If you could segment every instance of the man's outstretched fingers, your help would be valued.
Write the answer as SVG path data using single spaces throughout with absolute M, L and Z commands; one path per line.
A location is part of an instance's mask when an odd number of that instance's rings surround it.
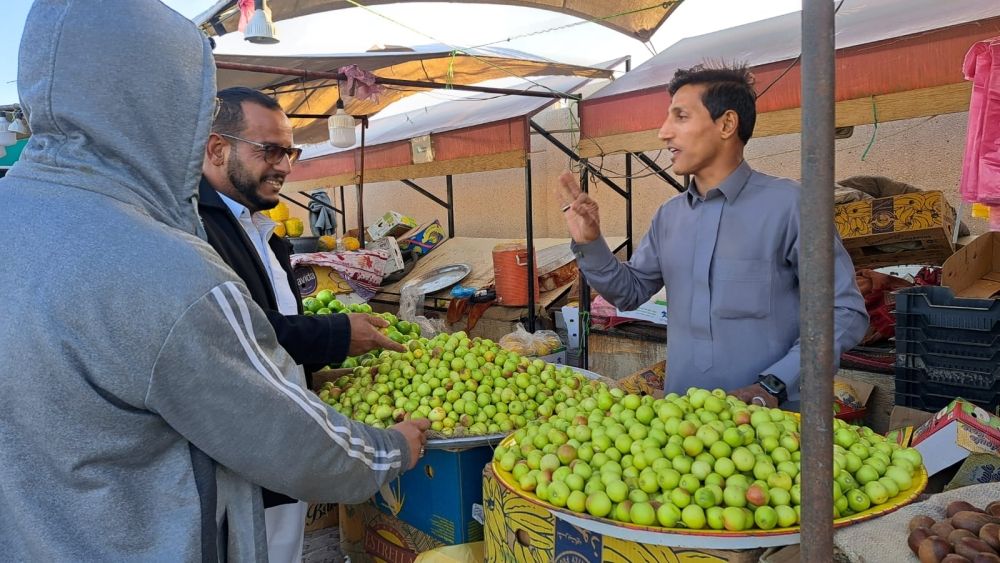
M 559 183 L 561 187 L 560 191 L 562 195 L 563 203 L 567 204 L 575 201 L 582 192 L 575 174 L 567 170 L 559 176 Z

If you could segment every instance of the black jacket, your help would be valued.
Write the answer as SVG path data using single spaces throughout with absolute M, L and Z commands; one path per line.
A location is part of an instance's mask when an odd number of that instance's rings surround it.
M 350 339 L 350 325 L 346 315 L 310 316 L 302 315 L 302 304 L 298 303 L 299 315 L 282 315 L 277 309 L 276 299 L 265 269 L 243 228 L 219 195 L 203 177 L 199 190 L 199 211 L 206 229 L 208 242 L 245 283 L 253 299 L 265 312 L 276 333 L 278 341 L 296 362 L 306 367 L 307 380 L 311 372 L 328 364 L 339 364 L 346 358 Z M 273 235 L 268 242 L 270 247 L 286 274 L 289 285 L 298 296 L 298 288 L 290 264 L 288 243 L 279 237 Z
M 346 315 L 302 316 L 302 304 L 298 302 L 299 315 L 283 315 L 277 309 L 276 298 L 266 271 L 254 247 L 243 228 L 219 195 L 203 176 L 199 189 L 199 210 L 207 235 L 208 242 L 244 282 L 253 300 L 262 308 L 275 331 L 278 341 L 296 362 L 304 366 L 307 381 L 311 386 L 311 372 L 331 363 L 341 363 L 346 357 L 350 339 L 350 325 Z M 289 286 L 298 297 L 298 287 L 292 273 L 289 244 L 278 236 L 271 236 L 269 246 L 286 274 Z M 290 497 L 264 489 L 263 494 L 264 507 L 268 507 L 295 502 Z

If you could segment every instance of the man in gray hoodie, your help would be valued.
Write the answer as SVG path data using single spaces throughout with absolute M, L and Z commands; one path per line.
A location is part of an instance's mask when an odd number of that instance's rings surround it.
M 413 422 L 382 431 L 345 419 L 296 383 L 294 362 L 277 343 L 273 330 L 240 281 L 202 238 L 195 197 L 214 108 L 215 68 L 209 44 L 192 23 L 155 0 L 36 0 L 28 17 L 19 54 L 18 88 L 34 134 L 17 164 L 0 183 L 0 228 L 6 239 L 0 250 L 0 293 L 5 297 L 0 343 L 0 552 L 5 560 L 58 561 L 141 560 L 267 560 L 260 485 L 296 498 L 329 502 L 360 502 L 417 462 L 426 426 Z

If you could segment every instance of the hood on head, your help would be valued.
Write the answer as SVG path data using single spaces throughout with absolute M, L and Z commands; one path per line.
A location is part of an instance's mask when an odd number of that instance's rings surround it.
M 193 23 L 156 0 L 35 0 L 26 21 L 19 52 L 18 87 L 21 104 L 28 116 L 33 135 L 8 177 L 51 183 L 54 189 L 75 188 L 97 192 L 144 209 L 155 219 L 193 234 L 200 229 L 195 197 L 214 108 L 215 66 L 209 42 Z

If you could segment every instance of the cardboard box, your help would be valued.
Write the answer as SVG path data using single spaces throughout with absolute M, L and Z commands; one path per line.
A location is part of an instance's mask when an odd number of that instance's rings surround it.
M 943 265 L 941 283 L 952 289 L 957 297 L 984 298 L 997 297 L 1000 292 L 1000 232 L 990 232 L 980 236 L 946 260 Z
M 622 317 L 637 319 L 663 325 L 667 325 L 667 305 L 665 288 L 663 288 L 649 300 L 633 311 L 623 311 L 620 309 L 616 309 L 616 315 Z
M 573 282 L 579 275 L 575 255 L 572 250 L 569 243 L 549 247 L 536 251 L 536 256 L 539 287 L 541 292 L 551 291 Z
M 412 228 L 417 227 L 418 223 L 412 218 L 395 211 L 389 211 L 382 216 L 372 225 L 367 228 L 367 232 L 373 241 L 387 236 L 394 238 L 404 234 Z
M 872 384 L 857 380 L 843 377 L 834 376 L 834 399 L 835 417 L 847 421 L 854 421 L 862 419 L 867 413 L 867 404 L 875 388 Z
M 548 363 L 561 364 L 566 365 L 566 347 L 562 346 L 545 355 L 541 356 L 529 356 L 532 358 L 540 359 Z
M 636 543 L 581 529 L 557 517 L 550 511 L 513 493 L 497 481 L 490 466 L 483 473 L 483 502 L 485 525 L 485 561 L 493 563 L 505 562 L 612 563 L 661 562 L 709 563 L 714 562 L 747 563 L 757 562 L 764 549 L 731 551 L 703 549 L 674 549 L 663 546 Z
M 484 560 L 484 541 L 479 541 L 470 543 L 451 546 L 444 546 L 421 554 L 417 556 L 415 563 L 482 563 Z
M 310 503 L 308 506 L 305 522 L 305 531 L 310 532 L 324 529 L 337 527 L 339 523 L 339 506 L 334 503 L 320 503 L 316 504 Z
M 492 458 L 492 449 L 489 445 L 459 451 L 435 449 L 428 449 L 414 468 L 388 486 L 395 499 L 386 499 L 380 492 L 375 499 L 376 506 L 385 513 L 397 518 L 444 545 L 451 545 L 477 541 L 483 539 L 483 527 L 473 518 L 474 506 L 482 503 L 482 469 Z
M 650 395 L 656 398 L 662 398 L 665 394 L 664 390 L 666 374 L 666 364 L 664 359 L 649 367 L 622 378 L 617 381 L 617 386 L 630 394 L 646 395 Z
M 397 237 L 399 244 L 399 248 L 404 252 L 408 252 L 412 251 L 419 255 L 425 255 L 438 246 L 447 238 L 443 228 L 437 219 L 414 228 Z
M 301 298 L 312 297 L 324 289 L 328 289 L 337 294 L 348 294 L 353 292 L 351 286 L 332 268 L 324 266 L 301 264 L 294 267 L 293 273 L 296 280 Z
M 371 502 L 358 505 L 340 505 L 340 549 L 343 555 L 347 555 L 352 563 L 384 562 L 399 563 L 413 563 L 419 554 L 443 546 L 440 542 L 398 519 L 386 514 L 375 507 Z
M 972 453 L 1000 454 L 1000 418 L 958 397 L 913 432 L 912 444 L 923 456 L 928 475 L 932 475 L 966 458 Z
M 875 268 L 883 266 L 906 264 L 923 264 L 940 265 L 954 252 L 951 237 L 955 221 L 953 212 L 941 191 L 922 192 L 902 194 L 887 198 L 872 199 L 836 206 L 834 220 L 843 243 L 857 268 Z
M 385 252 L 389 255 L 383 271 L 383 278 L 394 273 L 404 269 L 404 262 L 400 247 L 396 240 L 391 237 L 384 237 L 366 244 L 366 250 L 380 250 Z
M 903 447 L 910 446 L 915 429 L 919 427 L 931 418 L 932 414 L 919 410 L 901 406 L 894 406 L 890 414 L 889 423 L 889 431 L 886 435 L 887 438 L 894 441 L 899 445 Z

